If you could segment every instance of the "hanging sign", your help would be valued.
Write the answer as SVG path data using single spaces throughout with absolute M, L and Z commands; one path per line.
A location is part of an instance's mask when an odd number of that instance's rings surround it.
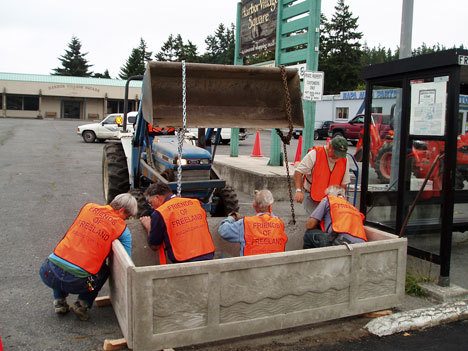
M 324 72 L 315 72 L 305 71 L 304 74 L 304 87 L 302 99 L 306 100 L 313 101 L 318 101 L 322 99 L 324 83 Z
M 255 54 L 261 52 L 274 50 L 276 43 L 277 0 L 242 0 L 241 7 L 241 34 L 240 55 L 245 56 Z
M 439 82 L 432 82 L 411 84 L 411 103 L 410 126 L 410 134 L 414 135 L 443 136 L 445 133 L 445 119 L 446 105 L 447 85 L 447 81 L 441 81 Z

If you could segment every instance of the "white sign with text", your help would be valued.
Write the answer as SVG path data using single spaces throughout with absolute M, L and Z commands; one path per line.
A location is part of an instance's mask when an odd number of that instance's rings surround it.
M 310 101 L 319 101 L 322 99 L 324 84 L 324 72 L 318 72 L 320 71 L 315 72 L 306 71 L 304 74 L 304 87 L 302 99 Z

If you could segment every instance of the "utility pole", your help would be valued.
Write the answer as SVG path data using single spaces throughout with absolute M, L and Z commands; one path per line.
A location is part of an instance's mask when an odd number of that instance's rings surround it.
M 412 52 L 412 29 L 414 0 L 403 0 L 402 9 L 401 31 L 400 38 L 399 59 L 410 57 Z M 401 122 L 402 96 L 402 90 L 398 89 L 396 104 L 394 111 L 393 121 L 394 127 L 394 136 L 392 152 L 393 155 L 398 155 L 400 148 Z M 398 186 L 396 180 L 398 177 L 399 168 L 398 157 L 392 157 L 390 184 L 395 184 L 394 187 Z

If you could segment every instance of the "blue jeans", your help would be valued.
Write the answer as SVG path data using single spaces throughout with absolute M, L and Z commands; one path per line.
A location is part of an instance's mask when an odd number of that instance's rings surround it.
M 99 292 L 107 280 L 110 274 L 109 267 L 104 263 L 98 273 L 84 278 L 77 277 L 57 266 L 46 258 L 40 269 L 39 274 L 43 282 L 48 286 L 53 289 L 53 293 L 54 299 L 60 299 L 65 298 L 70 294 L 78 294 L 78 299 L 85 301 L 90 309 Z
M 303 249 L 316 248 L 324 247 L 332 245 L 331 241 L 330 243 L 330 238 L 328 234 L 323 232 L 319 229 L 309 229 L 305 231 L 304 238 L 303 237 L 304 242 L 303 245 Z

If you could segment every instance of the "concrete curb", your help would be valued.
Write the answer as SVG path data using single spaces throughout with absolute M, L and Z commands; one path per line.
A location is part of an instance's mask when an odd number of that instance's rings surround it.
M 398 313 L 388 316 L 377 318 L 368 323 L 364 328 L 368 330 L 372 334 L 379 336 L 385 336 L 400 332 L 436 326 L 445 323 L 464 319 L 468 318 L 468 301 L 458 301 L 441 304 L 433 307 L 419 309 Z

